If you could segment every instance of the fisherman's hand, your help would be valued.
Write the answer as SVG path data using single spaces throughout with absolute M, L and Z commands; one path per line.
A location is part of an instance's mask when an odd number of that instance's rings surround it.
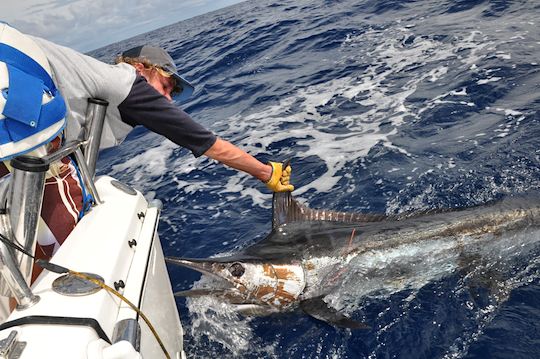
M 266 182 L 266 186 L 273 192 L 285 192 L 294 190 L 294 186 L 289 183 L 292 169 L 290 165 L 287 165 L 285 169 L 283 169 L 283 164 L 276 162 L 269 162 L 269 164 L 272 168 L 272 173 L 270 179 Z

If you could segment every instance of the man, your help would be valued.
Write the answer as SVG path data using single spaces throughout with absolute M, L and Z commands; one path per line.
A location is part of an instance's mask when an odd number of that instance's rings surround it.
M 121 115 L 122 121 L 132 126 L 142 125 L 154 132 L 161 134 L 176 143 L 191 150 L 196 157 L 202 154 L 219 161 L 231 167 L 244 171 L 264 182 L 274 191 L 292 190 L 292 186 L 284 187 L 275 179 L 269 183 L 273 170 L 272 165 L 264 164 L 242 150 L 226 141 L 218 138 L 210 132 L 195 122 L 183 111 L 171 103 L 173 91 L 180 92 L 179 97 L 185 91 L 193 91 L 190 84 L 177 73 L 173 60 L 166 51 L 159 48 L 148 46 L 139 46 L 126 51 L 116 59 L 118 63 L 128 63 L 134 67 L 138 75 L 133 84 L 130 92 L 124 101 L 118 107 Z M 274 164 L 274 176 L 281 175 L 281 164 Z M 161 95 L 157 97 L 156 91 Z
M 83 136 L 87 98 L 97 97 L 109 101 L 100 148 L 115 146 L 122 142 L 134 126 L 142 125 L 152 131 L 162 135 L 179 145 L 188 148 L 196 157 L 204 155 L 231 167 L 245 172 L 264 182 L 271 191 L 293 191 L 293 186 L 289 182 L 291 169 L 279 163 L 264 164 L 231 143 L 219 138 L 196 122 L 188 115 L 171 102 L 175 92 L 185 96 L 194 90 L 192 86 L 178 74 L 172 58 L 162 49 L 149 46 L 140 46 L 124 52 L 116 65 L 109 65 L 70 49 L 36 37 L 31 37 L 44 52 L 51 68 L 53 79 L 66 103 L 67 111 L 67 123 L 64 135 L 67 141 L 79 139 Z M 45 191 L 42 217 L 48 226 L 47 235 L 38 240 L 39 248 L 36 252 L 37 256 L 46 258 L 51 256 L 75 226 L 82 208 L 82 195 L 76 171 L 70 161 L 65 159 L 54 175 L 47 179 Z M 49 147 L 54 151 L 59 145 L 53 141 Z

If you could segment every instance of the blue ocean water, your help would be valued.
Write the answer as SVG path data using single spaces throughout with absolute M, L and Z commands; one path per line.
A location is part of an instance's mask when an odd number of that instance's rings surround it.
M 108 61 L 126 47 L 149 43 L 167 48 L 185 75 L 197 86 L 193 98 L 181 106 L 198 121 L 263 161 L 292 159 L 295 195 L 312 207 L 338 210 L 393 213 L 478 205 L 507 195 L 537 190 L 539 183 L 540 34 L 539 27 L 540 4 L 534 1 L 473 0 L 408 0 L 274 1 L 248 1 L 93 51 L 93 55 Z M 265 358 L 540 358 L 540 249 L 526 249 L 496 280 L 504 295 L 495 296 L 483 285 L 471 287 L 458 271 L 448 271 L 448 275 L 373 297 L 358 296 L 344 305 L 348 314 L 372 325 L 370 330 L 354 331 L 333 328 L 298 312 L 259 318 L 244 318 L 226 312 L 217 300 L 177 300 L 184 326 L 186 351 L 191 358 L 223 357 Z M 204 158 L 196 159 L 185 150 L 143 129 L 137 129 L 123 145 L 103 153 L 99 163 L 100 173 L 108 173 L 165 202 L 159 231 L 166 256 L 204 257 L 237 251 L 263 238 L 270 231 L 270 194 L 258 181 Z M 200 277 L 187 269 L 169 267 L 174 290 L 189 289 Z

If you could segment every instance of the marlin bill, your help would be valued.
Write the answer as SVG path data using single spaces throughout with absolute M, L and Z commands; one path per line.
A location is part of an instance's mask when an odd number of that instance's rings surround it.
M 312 317 L 338 327 L 353 328 L 369 328 L 367 324 L 352 319 L 342 310 L 345 302 L 365 297 L 375 298 L 406 289 L 422 287 L 430 282 L 457 272 L 468 276 L 503 300 L 506 294 L 496 278 L 505 266 L 512 266 L 512 259 L 540 246 L 540 197 L 533 195 L 512 197 L 480 206 L 455 210 L 443 210 L 394 215 L 351 213 L 311 209 L 299 203 L 288 193 L 274 193 L 273 204 L 272 231 L 266 238 L 232 256 L 205 259 L 167 258 L 168 262 L 196 270 L 215 279 L 213 287 L 193 289 L 176 293 L 181 296 L 213 295 L 234 306 L 235 310 L 246 315 L 264 315 L 300 309 Z

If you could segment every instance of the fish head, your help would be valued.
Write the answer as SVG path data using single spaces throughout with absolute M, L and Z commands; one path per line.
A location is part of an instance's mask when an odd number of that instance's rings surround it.
M 225 261 L 221 259 L 214 260 L 210 259 L 201 260 L 195 259 L 167 258 L 168 262 L 184 266 L 225 281 L 229 287 L 225 290 L 218 290 L 206 289 L 204 293 L 212 295 L 216 294 L 234 304 L 256 304 L 271 307 L 279 311 L 288 307 L 295 303 L 303 292 L 306 286 L 304 270 L 300 263 L 293 264 L 289 263 L 283 264 L 264 262 L 253 260 L 237 260 Z

